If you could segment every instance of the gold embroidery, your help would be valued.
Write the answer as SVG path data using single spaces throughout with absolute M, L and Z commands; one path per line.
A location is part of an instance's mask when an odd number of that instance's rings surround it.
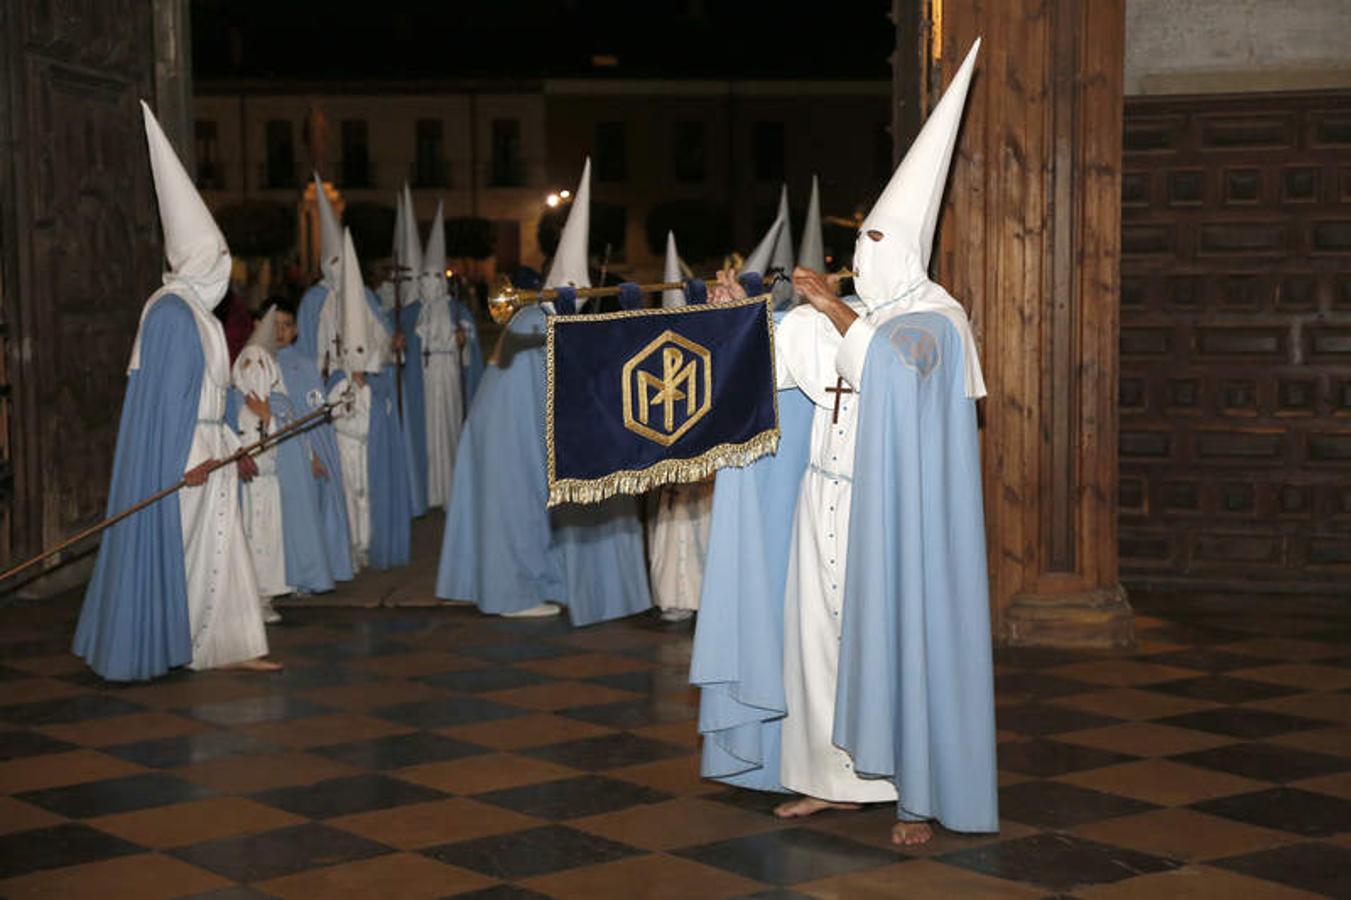
M 667 330 L 631 357 L 622 369 L 623 422 L 626 429 L 663 446 L 671 446 L 712 409 L 712 354 L 704 347 L 672 330 Z M 660 376 L 641 367 L 660 356 Z M 662 419 L 658 426 L 651 421 L 652 406 L 662 406 Z M 677 411 L 684 406 L 684 421 L 677 424 Z
M 555 425 L 554 340 L 556 326 L 580 322 L 604 321 L 642 316 L 671 315 L 677 316 L 696 315 L 736 306 L 763 305 L 765 309 L 771 361 L 774 359 L 774 339 L 775 325 L 770 294 L 763 294 L 726 304 L 631 310 L 560 317 L 550 316 L 547 323 L 546 446 L 549 495 L 547 505 L 551 507 L 566 503 L 592 504 L 603 501 L 618 494 L 639 494 L 664 484 L 696 482 L 724 467 L 743 467 L 766 455 L 777 451 L 780 435 L 778 424 L 778 392 L 773 390 L 774 426 L 740 444 L 719 444 L 692 458 L 668 458 L 638 470 L 619 470 L 598 478 L 559 478 L 556 469 Z

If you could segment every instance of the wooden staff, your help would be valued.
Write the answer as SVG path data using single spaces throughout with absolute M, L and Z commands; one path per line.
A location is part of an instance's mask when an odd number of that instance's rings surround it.
M 489 298 L 488 304 L 490 316 L 499 324 L 506 324 L 517 311 L 525 306 L 557 298 L 560 294 L 556 289 L 520 290 L 508 283 L 500 286 L 495 295 Z M 574 289 L 578 298 L 608 296 L 620 293 L 622 285 Z M 641 293 L 653 293 L 668 290 L 684 289 L 686 283 L 678 281 L 638 284 Z M 845 269 L 826 276 L 834 282 L 855 276 L 852 271 Z M 716 283 L 716 279 L 707 279 L 706 283 L 711 287 Z M 774 279 L 791 277 L 786 275 L 780 275 Z
M 0 573 L 0 582 L 4 582 L 45 560 L 104 530 L 187 486 L 187 482 L 184 478 L 169 486 L 65 540 L 18 565 Z M 210 461 L 205 470 L 206 475 L 224 466 L 235 463 L 246 456 L 259 454 L 269 446 L 298 432 L 305 426 L 318 419 L 328 417 L 333 409 L 348 401 L 344 398 L 337 401 L 332 401 L 296 420 L 274 433 L 238 450 L 224 459 Z

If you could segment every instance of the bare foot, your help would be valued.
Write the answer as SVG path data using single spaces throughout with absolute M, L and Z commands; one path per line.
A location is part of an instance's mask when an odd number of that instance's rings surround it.
M 919 822 L 897 822 L 892 831 L 891 839 L 893 844 L 905 846 L 921 845 L 930 841 L 933 835 L 932 829 L 927 823 Z
M 284 670 L 283 663 L 265 659 L 260 657 L 255 659 L 244 661 L 224 668 L 235 670 L 259 672 L 274 672 Z
M 810 797 L 801 797 L 799 799 L 781 804 L 775 808 L 774 813 L 778 818 L 793 818 L 809 816 L 828 809 L 847 810 L 857 810 L 861 808 L 859 804 L 851 803 L 837 803 Z

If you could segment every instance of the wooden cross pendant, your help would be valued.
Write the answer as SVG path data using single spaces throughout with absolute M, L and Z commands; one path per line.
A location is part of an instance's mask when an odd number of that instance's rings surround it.
M 837 424 L 840 410 L 842 395 L 855 393 L 855 391 L 845 383 L 841 377 L 837 377 L 837 386 L 825 388 L 826 392 L 834 394 L 834 406 L 832 416 L 832 424 Z

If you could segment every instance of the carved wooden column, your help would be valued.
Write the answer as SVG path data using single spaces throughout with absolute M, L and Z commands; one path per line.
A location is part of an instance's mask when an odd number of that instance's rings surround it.
M 946 83 L 976 36 L 985 38 L 954 163 L 936 260 L 937 279 L 970 308 L 991 393 L 984 405 L 984 473 L 992 600 L 997 638 L 1013 645 L 1126 646 L 1133 643 L 1133 616 L 1117 577 L 1117 359 L 1124 0 L 942 0 L 938 35 L 941 51 L 935 83 Z

